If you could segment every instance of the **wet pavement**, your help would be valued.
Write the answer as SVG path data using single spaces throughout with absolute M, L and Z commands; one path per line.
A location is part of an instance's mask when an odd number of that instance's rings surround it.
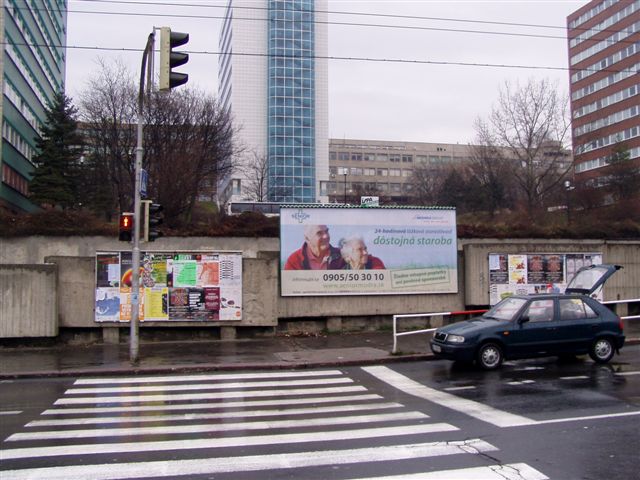
M 294 369 L 344 365 L 364 365 L 428 359 L 432 357 L 428 345 L 429 333 L 423 333 L 405 336 L 398 339 L 398 354 L 392 354 L 393 336 L 392 331 L 382 331 L 306 336 L 287 335 L 256 339 L 230 340 L 205 340 L 141 343 L 139 350 L 139 363 L 133 366 L 129 359 L 129 343 L 112 344 L 58 345 L 47 347 L 0 347 L 0 378 L 14 378 L 56 376 L 102 375 L 142 373 L 147 374 L 157 373 L 255 369 Z
M 428 343 L 431 333 L 419 333 L 398 337 L 397 354 L 392 354 L 394 334 L 390 331 L 365 332 L 300 336 L 286 335 L 254 339 L 222 340 L 200 340 L 173 342 L 141 342 L 139 350 L 139 361 L 135 366 L 130 363 L 129 343 L 112 344 L 58 345 L 46 347 L 14 347 L 0 346 L 0 379 L 39 377 L 131 374 L 144 374 L 236 370 L 257 370 L 294 369 L 377 364 L 433 359 Z M 631 328 L 625 330 L 627 337 L 626 344 L 640 344 L 640 321 L 636 321 Z

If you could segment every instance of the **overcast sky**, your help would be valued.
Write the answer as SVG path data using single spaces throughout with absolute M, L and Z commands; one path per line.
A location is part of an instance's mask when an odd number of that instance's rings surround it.
M 523 82 L 532 77 L 553 79 L 562 93 L 568 91 L 566 17 L 588 2 L 570 0 L 506 1 L 359 0 L 329 0 L 329 56 L 334 58 L 329 60 L 329 134 L 331 138 L 346 138 L 471 144 L 475 138 L 474 119 L 488 116 L 500 86 L 506 81 Z M 189 83 L 217 95 L 218 39 L 226 0 L 69 0 L 66 92 L 74 98 L 85 88 L 87 79 L 96 69 L 96 58 L 120 59 L 139 76 L 142 50 L 153 27 L 168 26 L 175 31 L 188 32 L 191 40 L 184 50 L 192 51 L 189 63 L 180 70 L 190 75 Z M 365 58 L 377 61 L 345 60 L 336 57 Z M 336 12 L 362 13 L 368 15 L 348 15 Z M 401 26 L 406 28 L 389 28 L 381 25 Z

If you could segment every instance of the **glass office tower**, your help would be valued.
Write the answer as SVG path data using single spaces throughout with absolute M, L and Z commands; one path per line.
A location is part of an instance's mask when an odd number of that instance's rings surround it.
M 268 50 L 269 54 L 268 79 L 268 187 L 272 201 L 293 202 L 315 202 L 315 106 L 314 11 L 313 0 L 299 0 L 295 1 L 269 0 Z
M 218 197 L 221 204 L 231 201 L 272 201 L 290 203 L 307 203 L 327 200 L 320 195 L 320 182 L 328 179 L 327 49 L 326 0 L 265 0 L 261 2 L 241 0 L 230 0 L 220 40 L 219 94 L 222 105 L 230 111 L 238 129 L 237 142 L 244 150 L 233 173 L 219 182 Z M 266 194 L 258 199 L 254 187 L 256 170 L 254 163 L 266 159 Z

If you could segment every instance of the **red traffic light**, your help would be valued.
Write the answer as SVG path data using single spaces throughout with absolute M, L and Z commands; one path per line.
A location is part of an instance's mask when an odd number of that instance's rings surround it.
M 133 237 L 133 233 L 134 213 L 125 212 L 120 214 L 119 223 L 119 241 L 131 241 Z

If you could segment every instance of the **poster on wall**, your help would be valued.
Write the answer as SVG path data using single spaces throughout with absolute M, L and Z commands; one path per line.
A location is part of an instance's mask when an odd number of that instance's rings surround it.
M 139 286 L 139 321 L 213 321 L 242 319 L 242 254 L 234 252 L 141 252 Z M 95 318 L 96 322 L 116 321 L 127 322 L 131 320 L 131 302 L 132 266 L 131 252 L 96 252 L 96 279 Z
M 379 208 L 317 207 L 304 205 L 280 208 L 280 280 L 282 296 L 308 296 L 397 294 L 457 293 L 457 242 L 455 209 L 415 208 Z
M 563 292 L 569 282 L 580 268 L 594 264 L 602 264 L 602 253 L 573 253 L 567 254 L 545 253 L 513 254 L 505 254 L 491 253 L 489 259 L 490 304 L 494 305 L 506 297 L 513 295 L 522 295 L 538 293 L 556 293 Z

